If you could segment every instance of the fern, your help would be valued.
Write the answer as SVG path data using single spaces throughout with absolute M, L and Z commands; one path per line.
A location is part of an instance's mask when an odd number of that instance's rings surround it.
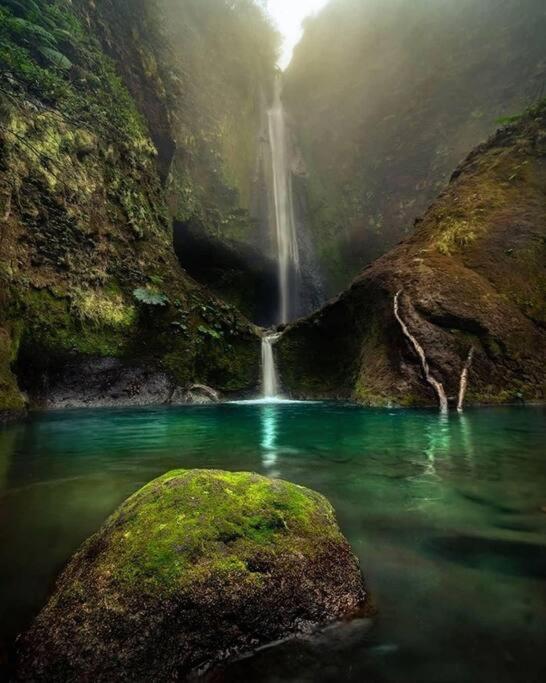
M 36 47 L 47 46 L 54 48 L 57 44 L 55 37 L 47 30 L 41 26 L 35 23 L 19 17 L 13 17 L 10 22 L 10 27 L 13 32 L 22 37 L 32 46 Z
M 34 13 L 39 16 L 40 14 L 40 9 L 36 3 L 32 0 L 0 0 L 0 5 L 8 8 L 13 15 L 20 17 L 27 17 L 30 13 Z
M 72 66 L 72 62 L 64 55 L 60 52 L 45 46 L 40 48 L 39 49 L 40 53 L 55 67 L 61 70 L 69 70 Z
M 198 326 L 198 331 L 202 334 L 207 335 L 215 339 L 221 339 L 223 335 L 219 332 L 209 327 L 202 325 Z
M 169 302 L 168 298 L 165 294 L 153 290 L 149 288 L 138 288 L 133 291 L 133 295 L 137 301 L 143 304 L 151 306 L 166 306 Z

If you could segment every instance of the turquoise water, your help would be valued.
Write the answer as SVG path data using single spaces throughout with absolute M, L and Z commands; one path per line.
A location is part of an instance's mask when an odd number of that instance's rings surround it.
M 339 521 L 359 557 L 379 612 L 376 619 L 336 627 L 316 637 L 271 647 L 227 668 L 220 681 L 369 681 L 409 683 L 545 681 L 546 677 L 546 513 L 546 412 L 541 408 L 482 409 L 442 418 L 436 412 L 369 410 L 342 404 L 261 404 L 159 409 L 49 413 L 0 430 L 0 639 L 7 647 L 43 604 L 55 576 L 70 555 L 128 495 L 153 478 L 173 468 L 196 467 L 254 471 L 304 484 L 325 493 L 335 505 Z

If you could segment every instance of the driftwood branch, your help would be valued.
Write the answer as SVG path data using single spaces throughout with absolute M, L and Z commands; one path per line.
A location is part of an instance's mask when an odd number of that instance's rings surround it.
M 468 378 L 470 370 L 472 365 L 474 353 L 475 350 L 473 346 L 470 349 L 466 360 L 461 373 L 457 409 L 459 412 L 463 412 L 464 405 L 464 401 L 468 384 Z
M 410 332 L 400 313 L 400 297 L 402 289 L 394 296 L 394 314 L 401 327 L 406 338 L 410 341 L 421 362 L 422 369 L 426 380 L 433 388 L 437 394 L 441 413 L 447 413 L 448 409 L 448 400 L 442 383 L 436 380 L 431 373 L 424 349 Z

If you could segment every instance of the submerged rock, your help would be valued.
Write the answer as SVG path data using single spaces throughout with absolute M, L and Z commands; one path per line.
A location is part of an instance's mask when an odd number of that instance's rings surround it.
M 60 577 L 53 596 L 21 643 L 19 676 L 23 680 L 164 680 L 180 677 L 256 647 L 363 612 L 368 602 L 357 560 L 338 527 L 332 507 L 322 495 L 294 484 L 246 473 L 180 469 L 155 480 L 127 500 L 94 536 L 84 544 Z

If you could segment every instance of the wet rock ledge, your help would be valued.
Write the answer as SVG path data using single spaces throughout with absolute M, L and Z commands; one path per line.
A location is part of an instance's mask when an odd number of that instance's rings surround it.
M 20 640 L 19 680 L 178 680 L 257 647 L 366 611 L 367 597 L 357 560 L 337 525 L 331 504 L 320 494 L 296 485 L 251 474 L 198 470 L 173 471 L 154 481 L 129 498 L 82 547 L 59 578 L 53 595 L 27 634 Z

